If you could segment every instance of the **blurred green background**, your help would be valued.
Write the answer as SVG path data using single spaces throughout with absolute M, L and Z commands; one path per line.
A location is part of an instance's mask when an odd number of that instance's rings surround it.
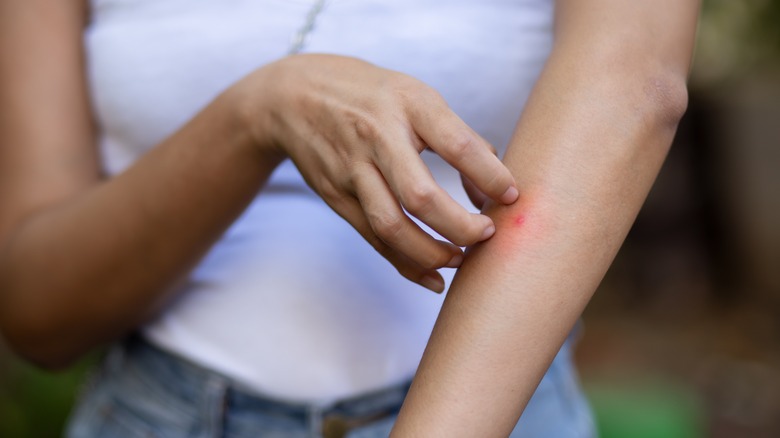
M 60 436 L 65 419 L 73 402 L 75 395 L 94 359 L 87 359 L 67 372 L 56 374 L 40 371 L 24 364 L 9 355 L 7 351 L 2 351 L 0 361 L 0 437 L 55 437 Z
M 694 69 L 690 85 L 690 108 L 665 167 L 632 232 L 584 317 L 586 329 L 576 357 L 603 438 L 780 437 L 780 0 L 705 0 Z M 59 437 L 66 415 L 78 389 L 95 358 L 87 359 L 67 372 L 56 374 L 40 372 L 16 360 L 0 343 L 0 437 Z

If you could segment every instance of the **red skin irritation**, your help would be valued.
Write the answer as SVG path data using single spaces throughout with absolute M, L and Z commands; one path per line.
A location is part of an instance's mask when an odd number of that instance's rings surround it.
M 502 245 L 515 245 L 509 242 L 517 242 L 522 236 L 527 235 L 526 227 L 528 229 L 527 218 L 527 214 L 523 213 L 517 213 L 510 215 L 508 215 L 503 218 L 498 219 L 497 224 L 498 228 L 497 237 L 500 233 L 500 236 L 498 240 L 504 242 Z
M 497 230 L 496 235 L 488 241 L 497 246 L 497 250 L 512 252 L 516 251 L 521 241 L 524 246 L 534 240 L 543 231 L 539 225 L 537 215 L 532 210 L 531 204 L 533 204 L 527 195 L 521 197 L 516 203 L 511 206 L 505 207 L 493 207 L 495 210 L 485 212 L 494 219 Z
M 538 232 L 537 226 L 529 222 L 529 216 L 528 212 L 524 211 L 521 213 L 513 213 L 498 220 L 497 224 L 499 233 L 497 233 L 498 240 L 497 244 L 501 246 L 508 246 L 513 248 L 521 241 L 527 242 L 530 237 Z

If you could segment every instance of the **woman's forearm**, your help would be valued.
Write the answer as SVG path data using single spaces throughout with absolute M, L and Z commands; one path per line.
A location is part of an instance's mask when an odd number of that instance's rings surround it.
M 633 221 L 663 161 L 686 103 L 685 83 L 696 19 L 697 2 L 628 2 L 599 0 L 591 1 L 562 1 L 558 3 L 555 47 L 529 101 L 504 161 L 514 173 L 522 196 L 512 207 L 489 205 L 486 210 L 498 227 L 494 238 L 472 248 L 453 283 L 392 436 L 447 437 L 507 437 L 563 341 L 603 277 Z
M 253 198 L 280 160 L 277 152 L 264 153 L 249 137 L 235 108 L 236 92 L 227 91 L 180 130 L 141 158 L 126 171 L 87 190 L 66 202 L 46 208 L 31 216 L 4 239 L 0 254 L 0 315 L 6 337 L 25 356 L 44 365 L 55 366 L 64 364 L 98 344 L 114 338 L 135 326 L 166 299 L 170 287 L 210 246 Z

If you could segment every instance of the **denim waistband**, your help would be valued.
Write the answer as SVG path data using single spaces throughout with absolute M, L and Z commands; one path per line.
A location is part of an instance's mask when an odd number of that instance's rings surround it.
M 207 438 L 223 437 L 240 438 L 270 437 L 279 438 L 387 438 L 409 387 L 408 382 L 367 394 L 336 401 L 325 405 L 290 402 L 262 395 L 239 385 L 222 375 L 157 348 L 136 335 L 111 349 L 100 370 L 85 389 L 71 416 L 66 436 L 73 438 L 109 437 L 124 438 L 143 436 Z M 565 345 L 540 383 L 512 434 L 512 438 L 546 437 L 577 438 L 596 436 L 590 410 L 583 396 L 572 364 L 569 346 Z
M 177 406 L 187 406 L 208 399 L 213 406 L 207 411 L 218 411 L 216 422 L 230 422 L 232 418 L 246 418 L 260 412 L 307 426 L 312 437 L 341 437 L 351 430 L 397 415 L 411 382 L 406 382 L 366 394 L 321 404 L 286 401 L 262 395 L 233 382 L 227 377 L 160 349 L 138 335 L 134 335 L 112 349 L 106 360 L 106 372 L 121 370 L 113 380 L 120 381 L 130 376 L 135 380 L 144 380 L 146 388 L 156 388 Z

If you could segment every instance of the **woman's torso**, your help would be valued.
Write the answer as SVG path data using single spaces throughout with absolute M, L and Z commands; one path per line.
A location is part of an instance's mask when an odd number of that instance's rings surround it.
M 189 276 L 178 298 L 165 313 L 144 327 L 146 337 L 161 347 L 223 373 L 259 392 L 293 400 L 324 400 L 351 395 L 408 379 L 414 372 L 443 299 L 405 280 L 307 187 L 290 161 L 279 167 L 263 191 Z M 93 0 L 93 20 L 85 35 L 89 78 L 97 118 L 102 130 L 101 151 L 106 172 L 114 175 L 182 125 L 225 88 L 254 69 L 286 55 L 314 0 Z M 552 0 L 419 0 L 331 0 L 317 18 L 304 51 L 353 56 L 419 78 L 440 92 L 463 120 L 501 150 L 505 147 L 524 103 L 551 46 Z M 457 174 L 427 151 L 424 155 L 438 181 L 460 201 L 468 205 Z

